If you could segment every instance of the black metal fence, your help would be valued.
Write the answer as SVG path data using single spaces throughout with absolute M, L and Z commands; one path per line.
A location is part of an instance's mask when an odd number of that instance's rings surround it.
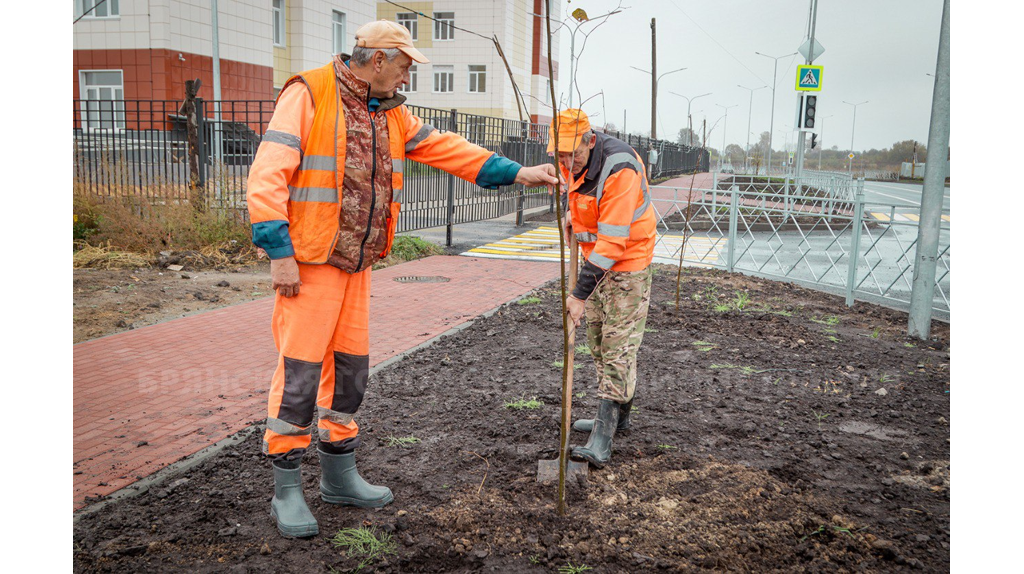
M 156 202 L 186 201 L 197 196 L 190 192 L 190 184 L 199 186 L 210 208 L 246 211 L 245 193 L 248 170 L 273 112 L 274 101 L 206 101 L 196 98 L 196 140 L 190 145 L 184 108 L 180 101 L 124 100 L 112 101 L 74 100 L 74 169 L 76 190 L 103 198 L 129 197 Z M 489 219 L 515 213 L 520 224 L 524 210 L 541 207 L 553 208 L 553 198 L 545 188 L 527 189 L 520 185 L 507 186 L 491 192 L 427 165 L 406 161 L 402 216 L 399 223 L 400 232 L 448 225 L 463 223 Z M 548 134 L 546 125 L 409 105 L 411 112 L 441 130 L 455 131 L 472 142 L 527 166 L 551 160 L 546 150 Z M 694 171 L 708 171 L 708 152 L 670 142 L 608 132 L 633 146 L 645 161 L 651 179 Z M 197 154 L 199 168 L 194 179 L 189 167 L 190 154 Z M 657 161 L 651 165 L 651 149 L 657 150 Z

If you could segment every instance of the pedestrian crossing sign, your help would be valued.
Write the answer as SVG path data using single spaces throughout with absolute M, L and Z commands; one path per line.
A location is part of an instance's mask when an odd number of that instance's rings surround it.
M 821 91 L 823 71 L 823 66 L 803 65 L 797 66 L 796 91 Z

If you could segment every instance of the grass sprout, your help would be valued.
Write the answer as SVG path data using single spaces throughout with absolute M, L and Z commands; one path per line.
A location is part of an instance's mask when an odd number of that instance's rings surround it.
M 392 447 L 397 447 L 408 448 L 422 441 L 418 438 L 412 435 L 405 437 L 396 437 L 392 435 L 388 435 L 384 440 L 385 446 Z
M 533 410 L 540 409 L 544 403 L 536 399 L 536 397 L 532 397 L 530 400 L 526 400 L 524 396 L 514 401 L 509 401 L 504 404 L 505 408 L 520 410 L 526 409 L 529 410 Z
M 361 528 L 339 530 L 330 542 L 336 547 L 343 548 L 346 556 L 361 560 L 355 570 L 358 571 L 376 560 L 384 558 L 389 555 L 397 555 L 397 544 L 391 534 L 386 532 L 377 532 L 375 528 L 359 527 Z

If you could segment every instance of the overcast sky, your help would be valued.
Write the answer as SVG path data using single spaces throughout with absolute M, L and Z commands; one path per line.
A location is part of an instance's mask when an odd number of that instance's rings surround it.
M 651 17 L 657 18 L 657 67 L 659 75 L 678 68 L 688 69 L 662 77 L 658 92 L 658 137 L 675 140 L 679 130 L 686 125 L 686 100 L 671 91 L 691 98 L 711 91 L 712 95 L 694 99 L 691 108 L 695 131 L 703 118 L 707 118 L 709 128 L 719 120 L 718 128 L 708 136 L 710 146 L 721 148 L 724 134 L 727 143 L 746 145 L 750 92 L 737 85 L 753 88 L 769 86 L 754 92 L 750 119 L 751 143 L 756 142 L 759 134 L 770 129 L 774 61 L 754 52 L 777 56 L 795 53 L 806 37 L 810 0 L 744 0 L 712 2 L 689 0 L 623 0 L 621 5 L 629 7 L 597 28 L 590 36 L 578 62 L 577 82 L 584 100 L 602 91 L 607 120 L 622 129 L 623 111 L 627 110 L 626 127 L 630 132 L 650 130 L 651 76 L 629 66 L 651 70 Z M 842 102 L 869 102 L 857 107 L 854 151 L 891 147 L 894 142 L 910 139 L 927 142 L 933 79 L 936 63 L 942 7 L 942 0 L 819 0 L 815 38 L 826 50 L 813 64 L 825 66 L 818 108 L 823 121 L 825 147 L 850 148 L 853 107 Z M 796 99 L 795 84 L 796 65 L 805 63 L 802 56 L 779 58 L 775 98 L 774 149 L 782 149 L 794 123 Z M 568 13 L 580 6 L 592 17 L 612 11 L 620 2 L 605 0 L 574 0 L 566 4 Z M 571 26 L 561 29 L 560 88 L 567 94 Z M 602 114 L 600 95 L 583 105 L 587 114 Z M 583 32 L 595 29 L 594 23 L 586 23 L 575 36 L 578 55 L 583 43 Z M 730 106 L 726 125 L 722 106 Z

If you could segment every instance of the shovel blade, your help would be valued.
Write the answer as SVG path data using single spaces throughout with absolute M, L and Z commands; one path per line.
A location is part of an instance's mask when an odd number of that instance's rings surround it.
M 547 460 L 543 459 L 538 461 L 537 481 L 541 483 L 548 483 L 557 482 L 559 477 L 559 459 L 553 459 Z M 585 479 L 588 477 L 589 467 L 588 463 L 569 459 L 566 470 L 566 483 L 569 484 L 575 483 L 579 477 Z

